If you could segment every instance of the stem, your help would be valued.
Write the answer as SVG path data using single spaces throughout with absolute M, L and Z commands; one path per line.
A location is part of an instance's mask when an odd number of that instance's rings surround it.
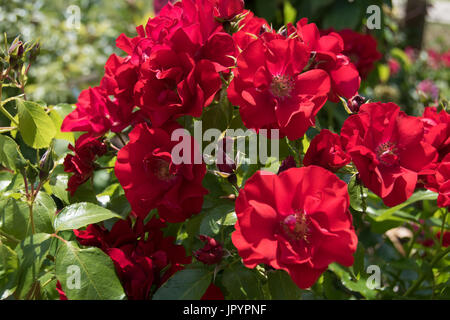
M 5 233 L 1 230 L 0 231 L 0 236 L 2 236 L 8 240 L 13 242 L 18 243 L 21 241 L 12 236 Z
M 0 111 L 13 123 L 17 126 L 19 125 L 19 124 L 9 112 L 4 108 L 3 104 L 0 104 Z
M 125 146 L 127 144 L 124 139 L 121 133 L 119 132 L 116 133 L 117 136 L 123 144 Z
M 426 273 L 422 273 L 419 278 L 420 279 L 417 279 L 405 293 L 403 296 L 406 297 L 412 294 L 420 285 L 425 279 L 426 277 Z M 437 254 L 432 261 L 430 265 L 430 269 L 432 269 L 434 265 L 435 265 L 445 256 L 450 252 L 450 247 L 447 247 L 445 250 Z
M 448 213 L 448 211 L 445 207 L 444 210 L 440 209 L 441 212 L 443 212 L 443 216 L 441 228 L 440 239 L 440 246 L 441 248 L 443 243 L 444 231 L 447 217 Z

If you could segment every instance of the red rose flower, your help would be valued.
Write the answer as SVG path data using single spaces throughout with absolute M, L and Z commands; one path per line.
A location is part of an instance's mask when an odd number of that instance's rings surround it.
M 349 57 L 351 62 L 355 65 L 358 71 L 362 78 L 366 78 L 370 72 L 374 67 L 374 63 L 381 59 L 382 55 L 378 52 L 377 47 L 377 42 L 375 38 L 369 34 L 362 34 L 354 31 L 350 29 L 345 29 L 338 32 L 342 38 L 344 42 L 344 47 L 343 54 Z
M 301 288 L 307 288 L 313 285 L 330 263 L 337 262 L 346 266 L 352 265 L 354 260 L 353 256 L 357 246 L 357 238 L 352 223 L 352 217 L 349 211 L 349 198 L 346 184 L 329 171 L 317 166 L 292 168 L 277 175 L 263 174 L 259 171 L 246 182 L 245 187 L 241 190 L 236 202 L 236 212 L 238 220 L 235 226 L 236 230 L 232 235 L 232 241 L 247 267 L 252 268 L 262 263 L 287 271 L 295 283 Z
M 238 47 L 242 50 L 246 49 L 249 44 L 258 38 L 259 35 L 264 32 L 264 27 L 269 28 L 269 23 L 265 19 L 255 16 L 253 12 L 247 10 L 243 12 L 245 13 L 245 17 L 239 24 L 239 31 L 233 34 L 233 38 L 235 41 Z
M 346 120 L 341 131 L 342 141 L 345 149 L 350 155 L 359 172 L 362 181 L 367 188 L 382 198 L 385 204 L 392 207 L 407 200 L 413 194 L 418 178 L 418 174 L 428 165 L 436 160 L 437 156 L 436 149 L 424 141 L 424 128 L 420 119 L 406 115 L 395 103 L 370 103 L 362 105 L 359 114 L 351 116 Z
M 425 140 L 436 148 L 439 154 L 439 161 L 441 161 L 446 155 L 450 153 L 450 115 L 444 109 L 438 113 L 436 107 L 426 107 L 424 111 L 423 116 L 420 118 L 423 123 L 425 132 Z
M 450 152 L 444 158 L 437 168 L 435 176 L 436 183 L 438 186 L 439 197 L 438 195 L 437 203 L 439 207 L 450 207 Z
M 244 0 L 211 0 L 215 5 L 215 16 L 221 19 L 226 20 L 231 20 L 237 15 L 242 13 L 244 9 Z
M 212 283 L 210 285 L 202 297 L 201 300 L 223 300 L 225 299 L 221 289 Z
M 392 75 L 396 75 L 401 70 L 401 66 L 399 62 L 395 59 L 394 58 L 390 58 L 388 61 L 388 64 L 391 76 Z
M 267 41 L 260 39 L 253 42 L 239 55 L 234 79 L 228 90 L 228 96 L 233 105 L 238 105 L 243 122 L 246 127 L 254 129 L 269 128 L 279 128 L 281 135 L 286 135 L 289 139 L 294 140 L 304 135 L 307 129 L 315 123 L 315 116 L 326 101 L 330 85 L 329 77 L 323 70 L 313 70 L 301 73 L 309 59 L 310 52 L 305 45 L 294 39 L 278 39 Z
M 217 264 L 221 261 L 224 254 L 223 248 L 221 244 L 213 238 L 204 235 L 200 235 L 200 240 L 206 244 L 202 248 L 194 252 L 193 254 L 196 259 L 208 265 Z
M 207 170 L 205 164 L 194 164 L 195 153 L 198 152 L 195 141 L 191 136 L 181 136 L 182 141 L 189 140 L 191 149 L 189 163 L 175 164 L 172 158 L 172 148 L 180 142 L 171 140 L 172 131 L 181 127 L 174 122 L 164 128 L 150 128 L 145 124 L 138 124 L 129 135 L 130 139 L 129 143 L 118 152 L 115 168 L 116 175 L 135 214 L 144 219 L 153 208 L 158 208 L 159 216 L 170 222 L 181 222 L 200 211 L 203 203 L 203 196 L 208 193 L 201 183 Z
M 312 67 L 325 70 L 329 74 L 331 81 L 331 90 L 329 94 L 329 99 L 334 102 L 338 102 L 340 96 L 348 99 L 356 95 L 359 88 L 361 79 L 357 69 L 351 62 L 349 58 L 343 53 L 344 47 L 344 41 L 338 33 L 334 32 L 321 36 L 317 26 L 313 23 L 308 23 L 308 19 L 304 18 L 297 23 L 297 33 L 300 39 L 308 46 L 311 51 L 315 53 L 315 62 Z
M 107 91 L 103 88 L 99 87 L 95 87 L 82 91 L 78 99 L 75 110 L 65 117 L 60 130 L 64 132 L 77 131 L 86 131 L 94 135 L 102 135 L 109 131 L 117 132 L 121 131 L 131 123 L 133 104 L 128 103 L 119 105 L 118 100 L 111 100 L 108 95 Z
M 351 160 L 350 156 L 343 150 L 340 136 L 324 128 L 318 135 L 313 138 L 303 160 L 304 166 L 316 165 L 320 166 L 331 171 L 336 171 L 350 162 Z
M 94 161 L 96 157 L 104 155 L 107 150 L 106 145 L 96 137 L 94 137 L 87 133 L 78 138 L 75 143 L 75 148 L 70 144 L 68 148 L 74 152 L 74 155 L 68 154 L 64 160 L 64 171 L 66 172 L 73 173 L 68 182 L 68 191 L 73 195 L 79 186 L 86 182 L 93 174 L 95 167 Z
M 166 225 L 159 220 L 154 218 L 144 225 L 141 219 L 137 219 L 133 226 L 130 218 L 126 220 L 120 220 L 114 224 L 110 231 L 98 225 L 89 225 L 85 231 L 73 230 L 81 245 L 95 246 L 101 248 L 113 260 L 117 273 L 129 300 L 141 300 L 150 298 L 153 287 L 158 288 L 171 276 L 176 272 L 183 269 L 183 265 L 191 263 L 191 259 L 187 256 L 183 246 L 174 244 L 175 239 L 171 237 L 165 237 L 160 229 Z

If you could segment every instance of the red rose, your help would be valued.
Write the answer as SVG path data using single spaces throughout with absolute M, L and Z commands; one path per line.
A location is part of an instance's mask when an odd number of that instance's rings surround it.
M 242 50 L 246 49 L 249 44 L 258 38 L 259 35 L 264 31 L 264 27 L 269 28 L 269 23 L 265 19 L 255 16 L 253 12 L 247 10 L 243 12 L 245 13 L 245 17 L 239 24 L 239 31 L 233 34 L 233 38 L 235 41 L 238 47 Z
M 260 39 L 254 41 L 239 55 L 234 79 L 228 90 L 228 97 L 233 104 L 239 106 L 240 114 L 246 127 L 254 129 L 269 128 L 279 128 L 282 136 L 286 135 L 289 139 L 294 140 L 304 135 L 307 129 L 315 123 L 315 117 L 317 113 L 325 103 L 330 86 L 329 78 L 325 72 L 321 70 L 302 72 L 308 62 L 310 53 L 305 45 L 294 39 L 278 39 L 267 41 Z
M 215 5 L 215 16 L 221 19 L 226 20 L 231 20 L 237 15 L 242 13 L 244 9 L 244 0 L 211 0 Z
M 325 70 L 329 74 L 331 81 L 331 90 L 329 94 L 329 99 L 334 102 L 338 102 L 340 96 L 348 99 L 356 95 L 359 88 L 361 79 L 357 69 L 351 62 L 349 58 L 343 53 L 344 47 L 344 41 L 338 33 L 334 32 L 321 36 L 317 26 L 313 23 L 308 23 L 308 19 L 304 18 L 297 23 L 297 33 L 299 37 L 309 48 L 313 52 L 315 52 L 315 62 L 312 67 Z
M 336 171 L 350 162 L 351 160 L 350 156 L 343 150 L 340 136 L 324 128 L 318 135 L 313 138 L 303 160 L 304 166 L 317 165 L 332 171 Z
M 201 184 L 206 171 L 206 164 L 194 164 L 194 153 L 198 152 L 194 138 L 187 136 L 181 138 L 191 141 L 191 152 L 190 163 L 174 164 L 171 153 L 173 148 L 179 141 L 171 141 L 171 135 L 174 129 L 181 127 L 174 123 L 162 128 L 150 128 L 145 124 L 138 124 L 129 135 L 130 139 L 129 143 L 118 152 L 115 168 L 116 175 L 135 214 L 144 219 L 153 208 L 158 208 L 159 216 L 170 222 L 182 222 L 192 215 L 200 212 L 203 201 L 203 196 L 208 192 Z
M 352 223 L 352 217 L 349 211 L 349 198 L 346 184 L 329 171 L 317 166 L 292 168 L 277 175 L 263 174 L 259 171 L 246 182 L 245 187 L 241 190 L 236 202 L 236 212 L 238 220 L 235 226 L 236 230 L 232 235 L 232 241 L 247 267 L 252 268 L 259 264 L 264 263 L 276 269 L 285 269 L 300 288 L 307 288 L 313 285 L 318 278 L 327 268 L 330 263 L 337 262 L 346 266 L 352 265 L 354 260 L 353 256 L 357 246 L 357 238 Z
M 166 225 L 159 220 L 154 218 L 144 225 L 142 219 L 137 219 L 133 226 L 130 218 L 126 220 L 120 220 L 114 224 L 110 231 L 98 225 L 89 225 L 85 231 L 73 230 L 81 245 L 95 246 L 101 248 L 113 260 L 117 273 L 129 300 L 140 300 L 147 299 L 151 296 L 153 287 L 158 288 L 171 276 L 176 272 L 183 269 L 183 265 L 191 263 L 191 259 L 187 256 L 183 246 L 174 244 L 175 239 L 171 237 L 165 237 L 160 229 Z
M 439 187 L 438 188 L 439 195 L 437 201 L 439 207 L 450 207 L 450 153 L 445 156 L 445 157 L 442 161 L 437 168 L 435 176 L 436 183 Z
M 110 99 L 106 90 L 100 87 L 95 87 L 82 91 L 78 99 L 75 110 L 68 115 L 64 120 L 60 130 L 65 132 L 72 131 L 86 131 L 92 134 L 102 135 L 110 130 L 114 132 L 119 132 L 129 125 L 132 118 L 132 114 L 133 104 L 119 104 L 119 101 Z
M 344 42 L 344 47 L 343 54 L 349 57 L 351 61 L 356 67 L 358 71 L 362 78 L 366 78 L 370 72 L 374 67 L 374 63 L 382 58 L 382 55 L 378 52 L 377 47 L 377 42 L 375 38 L 369 34 L 362 34 L 354 31 L 350 29 L 345 29 L 338 32 L 342 38 Z
M 221 244 L 213 238 L 204 235 L 200 235 L 200 240 L 206 244 L 202 248 L 194 252 L 193 254 L 196 259 L 208 265 L 217 264 L 221 261 L 224 254 L 223 248 Z
M 418 174 L 428 165 L 436 160 L 437 156 L 436 149 L 424 141 L 424 128 L 420 119 L 406 115 L 395 103 L 370 103 L 362 105 L 359 114 L 351 116 L 346 120 L 341 131 L 342 141 L 345 149 L 350 155 L 359 172 L 362 181 L 367 188 L 382 198 L 385 204 L 392 207 L 407 200 L 413 194 L 418 178 Z
M 106 145 L 96 137 L 91 136 L 88 132 L 78 138 L 75 143 L 75 148 L 70 144 L 68 148 L 74 152 L 74 155 L 68 154 L 64 160 L 64 171 L 66 172 L 73 173 L 68 182 L 68 191 L 73 195 L 79 186 L 86 182 L 93 174 L 95 167 L 94 161 L 96 157 L 104 155 L 107 150 Z
M 426 107 L 424 111 L 423 116 L 420 118 L 423 123 L 425 132 L 425 140 L 436 148 L 439 154 L 439 161 L 441 161 L 446 155 L 450 153 L 450 115 L 444 109 L 438 113 L 436 107 Z

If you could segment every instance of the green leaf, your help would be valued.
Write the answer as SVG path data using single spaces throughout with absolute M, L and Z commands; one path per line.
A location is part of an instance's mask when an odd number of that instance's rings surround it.
M 286 24 L 291 23 L 295 24 L 295 22 L 297 15 L 297 11 L 292 5 L 289 1 L 285 1 L 283 11 L 284 9 L 284 23 Z
M 40 192 L 36 198 L 34 203 L 33 210 L 35 229 L 36 233 L 54 233 L 53 224 L 57 208 L 53 200 L 49 195 L 44 192 Z
M 64 208 L 57 216 L 54 223 L 54 227 L 56 231 L 76 229 L 87 226 L 87 225 L 96 223 L 112 218 L 117 218 L 122 219 L 121 216 L 107 209 L 91 203 L 83 202 L 85 203 L 79 203 L 73 204 Z
M 14 140 L 9 137 L 4 135 L 0 135 L 0 164 L 12 170 L 16 170 L 18 164 L 19 165 L 25 163 L 25 160 L 22 155 L 20 151 L 18 146 Z
M 21 242 L 15 250 L 16 251 L 19 263 L 18 278 L 18 283 L 15 295 L 22 299 L 29 298 L 30 291 L 40 275 L 41 268 L 50 249 L 51 241 L 51 234 L 38 233 L 30 236 Z
M 61 130 L 60 130 L 63 120 L 57 111 L 53 110 L 48 114 L 53 122 L 55 127 L 57 131 L 56 132 L 55 139 L 59 139 L 66 140 L 73 144 L 75 143 L 74 134 L 71 132 L 61 132 Z
M 121 300 L 125 298 L 125 294 L 121 284 L 116 274 L 114 265 L 111 259 L 102 251 L 98 248 L 93 248 L 82 249 L 78 248 L 75 243 L 67 241 L 58 250 L 55 258 L 56 264 L 56 276 L 60 283 L 69 300 Z
M 356 2 L 351 3 L 346 1 L 336 1 L 331 7 L 325 16 L 323 20 L 323 29 L 327 29 L 331 27 L 339 31 L 345 28 L 355 29 L 361 21 L 361 6 Z
M 52 120 L 45 111 L 42 106 L 34 102 L 17 99 L 16 102 L 18 110 L 19 120 L 19 130 L 25 143 L 30 146 L 37 149 L 48 147 L 53 138 L 57 134 L 56 129 Z
M 363 273 L 365 269 L 363 268 L 365 267 L 364 262 L 365 251 L 364 247 L 361 242 L 359 242 L 357 248 L 357 249 L 354 255 L 354 263 L 352 267 L 355 274 L 358 276 Z
M 336 263 L 331 263 L 328 268 L 335 273 L 340 280 L 343 285 L 351 291 L 358 292 L 368 299 L 374 299 L 376 296 L 378 291 L 374 289 L 370 289 L 366 284 L 367 278 L 365 277 L 360 277 L 360 279 L 353 279 L 348 270 L 344 267 Z
M 213 272 L 203 268 L 194 268 L 190 269 L 185 269 L 177 272 L 164 283 L 155 293 L 152 300 L 199 300 L 206 291 L 212 280 Z
M 220 232 L 221 226 L 226 226 L 233 225 L 236 221 L 236 215 L 234 211 L 234 204 L 224 204 L 212 208 L 208 210 L 205 210 L 205 216 L 202 220 L 200 226 L 199 233 L 205 235 L 212 236 L 216 235 Z
M 28 205 L 24 202 L 11 198 L 4 200 L 0 200 L 0 230 L 8 234 L 13 236 L 17 239 L 21 240 L 25 239 L 28 233 L 30 228 L 29 213 L 29 209 Z
M 242 266 L 232 266 L 234 267 L 229 267 L 224 271 L 222 279 L 222 283 L 230 295 L 230 299 L 248 299 L 252 300 L 257 299 L 263 299 L 263 294 L 260 282 L 257 276 L 256 271 L 246 268 Z
M 17 284 L 17 279 L 16 275 L 18 268 L 18 260 L 16 252 L 10 248 L 0 241 L 0 300 L 6 299 L 8 297 L 13 294 Z
M 283 270 L 277 270 L 275 271 L 268 272 L 268 283 L 272 299 L 277 300 L 299 300 L 301 297 L 303 291 L 294 283 L 287 272 Z
M 419 201 L 428 200 L 437 200 L 438 194 L 434 192 L 427 190 L 422 190 L 424 191 L 419 191 L 415 193 L 407 200 L 401 204 L 388 209 L 381 210 L 377 210 L 375 214 L 371 214 L 376 218 L 373 218 L 377 221 L 382 221 L 392 219 L 390 218 L 395 217 L 406 220 L 411 219 L 415 220 L 417 219 L 413 216 L 399 210 L 411 204 Z
M 388 65 L 384 64 L 379 64 L 377 68 L 378 70 L 378 74 L 381 82 L 387 82 L 389 78 L 390 74 L 390 70 Z

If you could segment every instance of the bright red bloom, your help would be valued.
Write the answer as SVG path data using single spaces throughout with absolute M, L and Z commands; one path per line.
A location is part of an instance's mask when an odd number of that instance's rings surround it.
M 235 41 L 238 47 L 242 50 L 246 49 L 249 44 L 255 40 L 265 31 L 264 28 L 269 29 L 269 23 L 265 19 L 255 16 L 253 12 L 249 11 L 244 11 L 246 15 L 244 19 L 239 23 L 239 27 L 240 27 L 239 31 L 233 34 L 233 38 Z
M 244 0 L 211 0 L 215 5 L 215 16 L 221 19 L 226 20 L 231 20 L 237 15 L 242 13 L 244 9 Z
M 201 300 L 224 300 L 225 298 L 220 288 L 215 285 L 212 282 L 202 297 Z
M 134 88 L 134 102 L 144 114 L 150 118 L 153 126 L 162 126 L 165 122 L 184 115 L 201 116 L 203 108 L 210 104 L 222 85 L 220 72 L 228 72 L 235 62 L 233 58 L 237 54 L 235 45 L 232 37 L 224 31 L 222 26 L 214 17 L 215 4 L 209 0 L 184 0 L 173 5 L 169 3 L 162 10 L 159 16 L 149 20 L 146 26 L 137 28 L 139 36 L 132 39 L 122 35 L 117 39 L 117 46 L 129 54 L 130 63 L 139 67 L 138 79 Z
M 351 160 L 350 156 L 343 150 L 340 136 L 324 128 L 318 135 L 313 138 L 303 160 L 304 166 L 316 165 L 320 166 L 331 171 L 336 171 L 350 162 Z
M 343 53 L 344 47 L 344 41 L 338 33 L 334 32 L 321 36 L 317 26 L 313 23 L 308 23 L 308 19 L 304 18 L 296 24 L 298 37 L 304 42 L 314 54 L 315 62 L 311 67 L 325 70 L 329 74 L 331 81 L 331 90 L 329 94 L 329 99 L 334 102 L 338 102 L 340 96 L 348 99 L 356 95 L 360 86 L 361 79 L 357 69 L 351 62 L 349 58 Z
M 450 153 L 450 115 L 444 110 L 437 112 L 437 109 L 434 107 L 426 107 L 424 111 L 423 116 L 419 119 L 421 119 L 424 125 L 425 135 L 425 140 L 432 145 L 438 150 L 439 156 L 439 161 L 441 161 L 446 155 Z
M 206 244 L 202 248 L 194 252 L 193 254 L 196 259 L 208 265 L 217 264 L 221 261 L 224 254 L 223 248 L 221 244 L 213 238 L 204 235 L 200 235 L 200 240 Z
M 234 79 L 228 90 L 228 96 L 233 105 L 238 105 L 243 122 L 247 128 L 255 129 L 270 128 L 279 128 L 281 136 L 286 136 L 292 140 L 302 137 L 310 126 L 314 125 L 316 115 L 326 101 L 330 85 L 330 80 L 326 73 L 321 70 L 302 71 L 308 62 L 310 53 L 305 45 L 294 39 L 278 39 L 267 41 L 260 39 L 254 41 L 239 55 Z
M 439 207 L 450 207 L 450 152 L 444 158 L 437 168 L 435 176 L 436 182 L 438 186 L 439 195 L 437 201 Z
M 191 263 L 191 259 L 187 256 L 183 246 L 174 244 L 175 239 L 171 237 L 164 237 L 161 228 L 166 225 L 159 220 L 154 218 L 144 225 L 141 219 L 137 219 L 133 227 L 130 218 L 126 220 L 120 220 L 114 224 L 110 232 L 100 225 L 89 225 L 85 231 L 74 230 L 77 240 L 83 245 L 99 247 L 110 256 L 114 263 L 117 272 L 128 298 L 132 300 L 141 300 L 150 298 L 153 288 L 158 288 L 172 275 L 183 268 L 183 265 Z
M 384 203 L 389 206 L 394 206 L 407 200 L 413 193 L 420 173 L 428 165 L 436 160 L 437 156 L 436 149 L 424 140 L 424 127 L 420 119 L 406 115 L 395 103 L 370 103 L 362 105 L 359 114 L 350 116 L 345 122 L 341 131 L 342 141 L 345 149 L 350 155 L 359 172 L 362 181 L 367 188 L 382 198 Z
M 358 71 L 362 78 L 366 78 L 370 72 L 374 67 L 374 63 L 381 59 L 382 57 L 381 53 L 377 49 L 377 42 L 375 38 L 369 34 L 362 34 L 354 31 L 350 29 L 345 29 L 338 32 L 342 38 L 344 42 L 344 47 L 343 54 L 349 57 L 351 62 L 355 65 Z
M 259 264 L 266 264 L 276 269 L 285 269 L 300 288 L 307 288 L 313 285 L 330 263 L 337 262 L 346 266 L 351 266 L 354 260 L 353 255 L 356 250 L 358 240 L 352 224 L 352 217 L 349 211 L 349 198 L 346 184 L 329 171 L 317 166 L 292 168 L 277 175 L 262 174 L 260 170 L 247 181 L 236 202 L 236 212 L 238 220 L 235 226 L 236 230 L 232 235 L 232 240 L 247 267 L 252 268 Z
M 114 132 L 120 132 L 131 122 L 133 105 L 129 103 L 120 105 L 118 100 L 110 100 L 108 93 L 103 87 L 95 87 L 82 91 L 76 104 L 77 108 L 66 117 L 63 122 L 60 130 L 65 132 L 74 131 L 86 131 L 94 135 L 102 135 L 110 130 Z
M 73 195 L 79 186 L 86 182 L 93 174 L 95 167 L 94 160 L 99 156 L 104 155 L 107 151 L 106 145 L 96 137 L 94 137 L 87 133 L 78 138 L 75 143 L 75 148 L 70 144 L 68 148 L 74 152 L 74 155 L 68 154 L 64 160 L 64 171 L 66 172 L 73 173 L 68 182 L 68 186 L 67 190 Z
M 172 156 L 172 150 L 180 141 L 170 141 L 173 130 L 181 128 L 178 124 L 173 123 L 163 128 L 150 128 L 145 124 L 138 124 L 129 135 L 130 139 L 129 143 L 118 152 L 115 172 L 117 177 L 134 212 L 144 219 L 153 208 L 157 208 L 160 217 L 169 222 L 182 222 L 192 215 L 200 212 L 203 201 L 203 196 L 208 192 L 201 184 L 206 171 L 205 163 L 194 164 L 195 153 L 199 151 L 193 138 L 185 134 L 181 139 L 190 142 L 190 155 L 189 160 L 179 164 L 174 163 Z

